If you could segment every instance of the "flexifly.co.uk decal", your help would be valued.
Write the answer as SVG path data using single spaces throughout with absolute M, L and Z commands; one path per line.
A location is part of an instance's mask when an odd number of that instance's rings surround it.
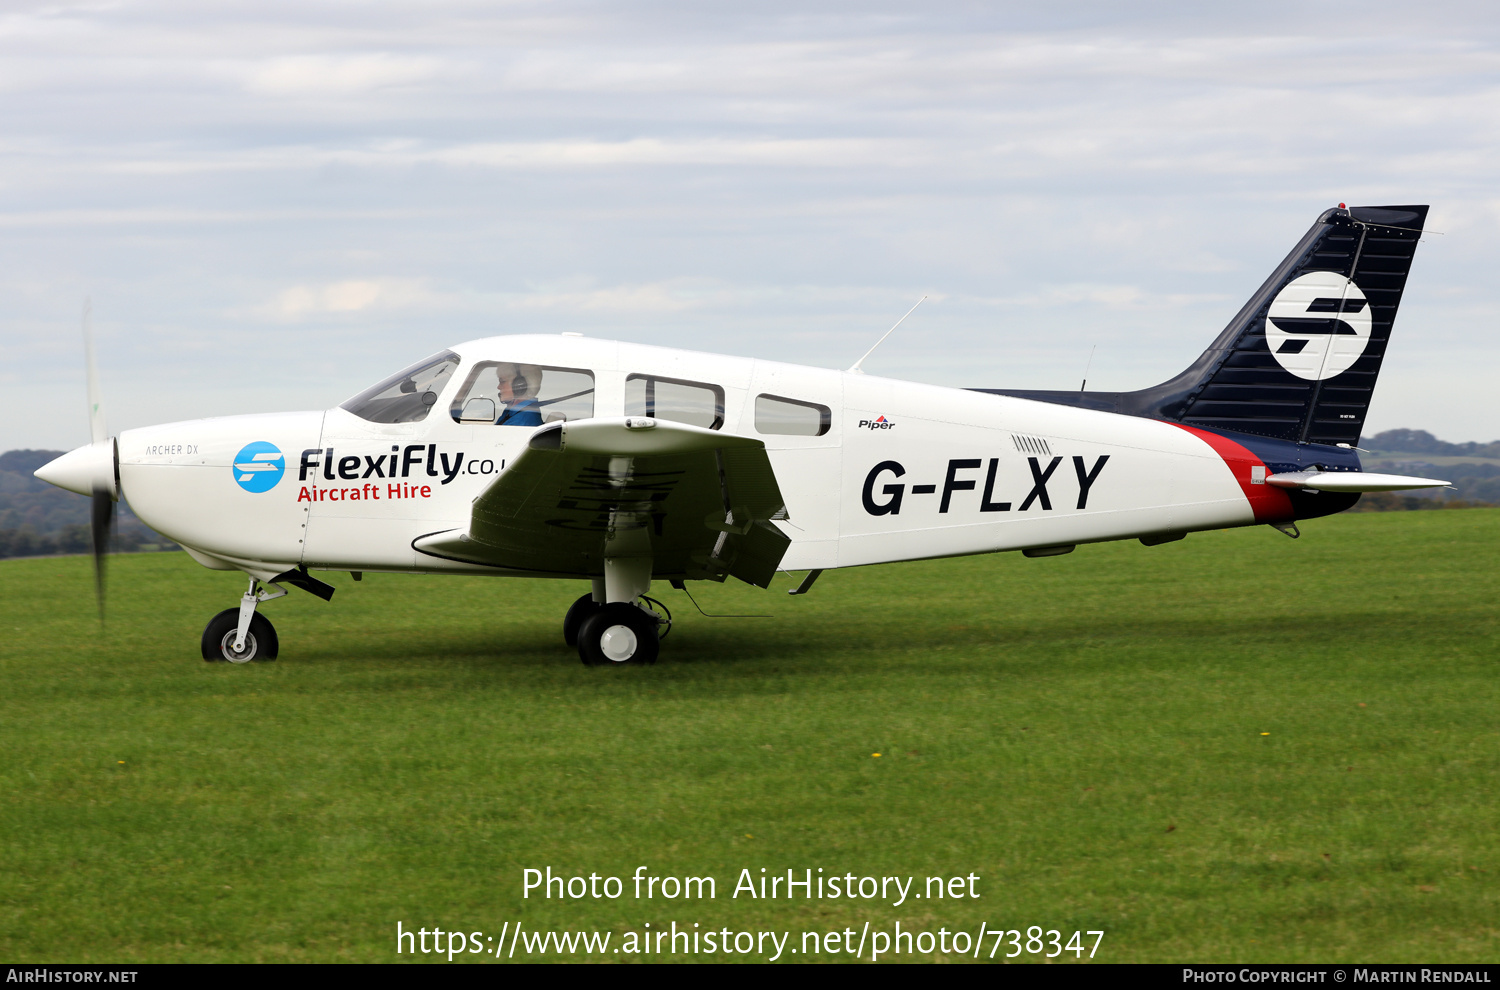
M 339 455 L 334 447 L 304 449 L 301 454 L 298 481 L 312 483 L 301 488 L 297 501 L 374 501 L 432 497 L 434 485 L 420 483 L 425 479 L 435 479 L 438 487 L 448 485 L 461 474 L 482 476 L 495 474 L 504 468 L 504 460 L 466 458 L 465 452 L 439 452 L 436 444 L 411 444 L 404 447 L 393 445 L 389 453 L 366 455 Z M 332 487 L 318 482 L 335 483 L 340 481 L 365 481 L 358 487 Z M 364 480 L 373 478 L 385 479 L 384 483 Z

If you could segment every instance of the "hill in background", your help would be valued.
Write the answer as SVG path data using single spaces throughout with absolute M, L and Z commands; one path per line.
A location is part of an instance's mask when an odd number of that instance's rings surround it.
M 88 497 L 54 487 L 32 476 L 35 470 L 64 452 L 48 450 L 14 450 L 0 454 L 0 558 L 90 552 L 90 501 Z M 115 552 L 128 552 L 177 549 L 176 545 L 157 534 L 138 519 L 123 500 L 117 504 L 118 514 L 112 548 Z
M 1363 442 L 1362 462 L 1367 470 L 1451 480 L 1455 490 L 1439 489 L 1412 494 L 1388 493 L 1365 495 L 1350 512 L 1453 508 L 1500 504 L 1500 443 L 1448 443 L 1423 430 L 1398 429 L 1383 432 Z M 53 487 L 33 477 L 33 471 L 64 452 L 27 449 L 0 453 L 0 558 L 89 552 L 89 498 Z M 115 552 L 170 550 L 177 546 L 149 528 L 121 500 L 114 543 Z
M 1393 509 L 1456 508 L 1500 503 L 1500 440 L 1485 444 L 1475 442 L 1457 443 L 1445 442 L 1422 430 L 1398 429 L 1383 432 L 1360 442 L 1365 449 L 1361 461 L 1365 470 L 1450 480 L 1455 490 L 1439 489 L 1410 493 L 1388 493 L 1364 496 L 1352 511 L 1382 511 Z
M 1370 451 L 1389 451 L 1415 455 L 1423 455 L 1450 458 L 1490 460 L 1500 462 L 1500 441 L 1483 444 L 1475 442 L 1451 443 L 1440 440 L 1424 430 L 1396 429 L 1380 433 L 1362 442 Z

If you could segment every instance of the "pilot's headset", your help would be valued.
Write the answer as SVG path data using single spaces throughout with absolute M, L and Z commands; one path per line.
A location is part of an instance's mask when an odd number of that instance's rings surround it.
M 495 367 L 497 382 L 507 380 L 511 381 L 511 389 L 513 394 L 519 394 L 522 390 L 522 386 L 527 384 L 522 376 L 519 366 L 513 363 L 497 363 Z
M 542 371 L 539 366 L 530 364 L 519 364 L 514 366 L 516 370 L 516 374 L 512 382 L 512 390 L 518 397 L 527 398 L 534 398 L 539 391 L 542 379 Z

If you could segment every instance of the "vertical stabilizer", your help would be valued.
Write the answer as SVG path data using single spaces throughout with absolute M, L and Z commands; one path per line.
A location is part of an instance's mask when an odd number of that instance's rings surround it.
M 1356 444 L 1360 435 L 1428 209 L 1427 205 L 1341 208 L 1326 211 L 1197 361 L 1178 376 L 1153 388 L 1123 393 L 1046 392 L 1003 390 L 1004 394 L 1175 421 L 1191 426 L 1269 437 L 1296 443 Z

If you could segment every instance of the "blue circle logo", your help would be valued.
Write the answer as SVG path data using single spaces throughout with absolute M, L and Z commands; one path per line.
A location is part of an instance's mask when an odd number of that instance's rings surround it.
M 265 493 L 277 485 L 285 473 L 285 458 L 279 448 L 268 442 L 260 441 L 247 444 L 236 456 L 232 464 L 235 479 L 241 488 L 252 493 Z

